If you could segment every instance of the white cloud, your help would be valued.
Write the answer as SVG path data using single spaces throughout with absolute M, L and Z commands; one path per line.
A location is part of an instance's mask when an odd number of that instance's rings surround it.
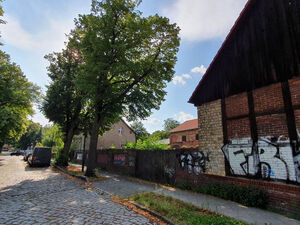
M 161 121 L 157 118 L 154 117 L 146 119 L 144 123 L 147 124 L 156 125 L 161 124 Z
M 192 73 L 199 73 L 203 75 L 204 75 L 207 69 L 204 65 L 199 66 L 201 67 L 195 67 L 192 69 L 191 70 Z
M 185 85 L 186 83 L 186 82 L 183 78 L 182 76 L 175 76 L 172 81 L 174 85 L 180 84 Z
M 65 34 L 70 32 L 70 30 L 74 27 L 72 19 L 60 21 L 58 20 L 49 19 L 49 26 L 45 29 L 38 33 L 31 33 L 27 31 L 21 26 L 19 21 L 15 18 L 11 16 L 7 15 L 4 19 L 7 23 L 2 28 L 2 38 L 6 44 L 14 46 L 23 50 L 27 50 L 37 52 L 43 54 L 43 55 L 55 51 L 60 51 L 64 47 L 64 43 L 66 40 Z
M 175 76 L 172 81 L 174 85 L 181 84 L 181 85 L 185 85 L 186 83 L 185 79 L 191 79 L 192 77 L 188 74 L 183 74 L 180 76 Z
M 182 38 L 192 41 L 201 41 L 210 39 L 215 38 L 223 38 L 227 34 L 237 18 L 239 14 L 243 8 L 247 0 L 179 0 L 175 0 L 173 4 L 169 5 L 163 9 L 163 13 L 173 21 L 179 25 L 181 29 L 181 34 Z
M 188 74 L 182 74 L 182 77 L 186 79 L 191 79 L 192 77 Z
M 186 122 L 184 121 L 195 119 L 195 116 L 191 115 L 193 114 L 190 114 L 183 112 L 179 112 L 179 115 L 176 114 L 174 115 L 175 119 L 182 123 L 182 122 Z

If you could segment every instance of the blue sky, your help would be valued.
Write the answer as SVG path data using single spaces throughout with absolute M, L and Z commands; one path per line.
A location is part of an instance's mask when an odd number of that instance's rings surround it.
M 160 110 L 156 111 L 146 120 L 142 121 L 149 132 L 163 129 L 163 121 L 168 118 L 173 118 L 181 122 L 197 117 L 197 109 L 191 104 L 187 103 L 195 88 L 220 47 L 222 43 L 244 6 L 247 0 L 144 0 L 139 8 L 145 16 L 157 13 L 160 15 L 169 17 L 172 22 L 176 22 L 180 27 L 181 44 L 178 56 L 178 61 L 175 68 L 176 73 L 166 89 L 168 93 L 165 98 L 166 99 L 162 104 Z M 5 45 L 0 48 L 11 55 L 12 60 L 18 64 L 30 81 L 42 87 L 43 91 L 46 91 L 46 86 L 49 81 L 46 68 L 48 62 L 42 57 L 46 54 L 56 51 L 60 51 L 64 46 L 65 36 L 74 26 L 73 20 L 80 14 L 84 14 L 89 13 L 91 0 L 18 0 L 6 0 L 3 4 L 7 24 L 0 26 L 0 30 L 2 35 L 1 40 Z M 33 116 L 32 120 L 43 125 L 49 123 L 39 110 L 35 107 L 37 113 Z

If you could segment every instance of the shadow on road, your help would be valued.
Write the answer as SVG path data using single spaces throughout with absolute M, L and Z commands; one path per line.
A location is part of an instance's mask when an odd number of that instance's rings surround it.
M 7 199 L 18 196 L 21 196 L 25 198 L 31 198 L 35 196 L 40 196 L 58 192 L 71 190 L 75 188 L 85 188 L 77 183 L 71 180 L 65 178 L 59 174 L 54 173 L 50 175 L 50 177 L 43 179 L 40 173 L 31 179 L 26 179 L 15 185 L 12 185 L 0 188 L 0 206 L 2 200 Z M 41 170 L 45 170 L 48 168 L 31 168 L 34 169 Z
M 31 166 L 27 163 L 26 163 L 24 168 L 26 172 L 27 171 L 45 171 L 49 169 L 51 167 L 44 167 L 32 166 L 34 167 Z

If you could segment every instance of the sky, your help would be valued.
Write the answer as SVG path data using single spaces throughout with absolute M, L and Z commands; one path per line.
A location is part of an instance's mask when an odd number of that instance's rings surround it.
M 197 118 L 197 108 L 192 104 L 188 103 L 189 99 L 226 37 L 248 0 L 144 0 L 139 7 L 144 16 L 156 14 L 170 18 L 171 23 L 177 23 L 181 29 L 180 33 L 181 41 L 174 77 L 166 88 L 167 94 L 159 110 L 153 110 L 152 115 L 147 119 L 142 121 L 148 132 L 152 132 L 163 129 L 164 120 L 172 118 L 182 123 L 187 120 Z M 90 12 L 91 0 L 5 0 L 2 4 L 5 13 L 4 20 L 8 23 L 0 26 L 1 35 L 0 42 L 5 43 L 0 48 L 10 55 L 13 61 L 19 66 L 30 81 L 40 86 L 45 94 L 50 80 L 47 75 L 47 61 L 43 58 L 47 54 L 61 51 L 66 40 L 66 36 L 74 26 L 74 19 L 80 14 L 86 14 Z M 34 107 L 36 114 L 30 119 L 43 125 L 50 124 L 40 111 L 38 105 Z

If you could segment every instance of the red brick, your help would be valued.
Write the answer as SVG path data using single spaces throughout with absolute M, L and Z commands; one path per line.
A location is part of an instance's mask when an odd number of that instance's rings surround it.
M 253 91 L 254 106 L 255 112 L 256 113 L 262 113 L 282 109 L 284 108 L 284 104 L 282 94 L 281 83 L 277 83 L 272 85 L 260 88 Z

